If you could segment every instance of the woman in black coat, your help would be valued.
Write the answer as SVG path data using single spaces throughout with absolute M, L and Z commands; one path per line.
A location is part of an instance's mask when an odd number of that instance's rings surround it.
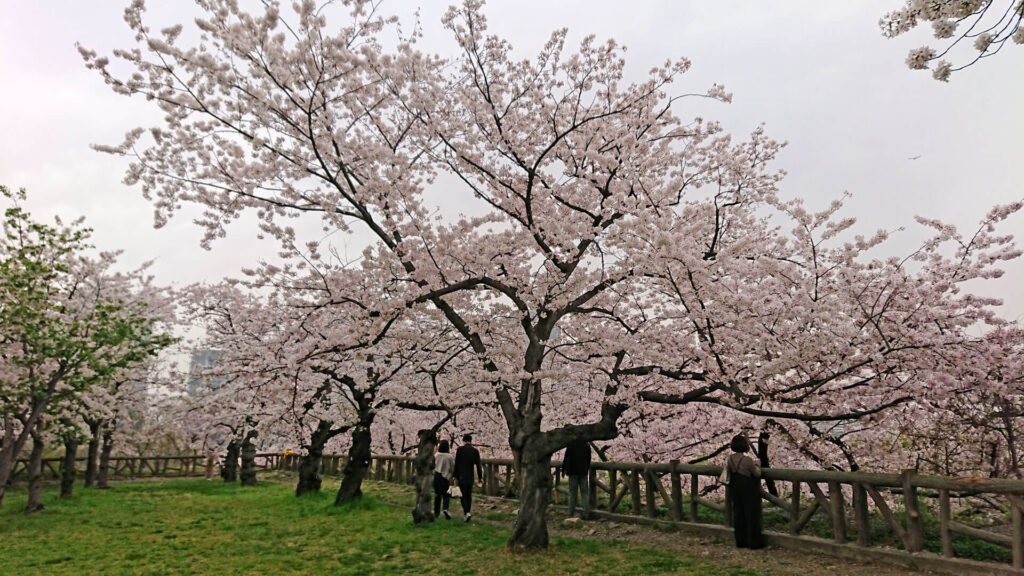
M 730 470 L 729 488 L 736 545 L 740 548 L 758 549 L 763 547 L 762 528 L 761 493 L 760 481 L 761 469 L 757 462 L 745 454 L 750 451 L 750 444 L 744 435 L 736 435 L 729 444 L 733 452 L 728 459 L 726 464 Z

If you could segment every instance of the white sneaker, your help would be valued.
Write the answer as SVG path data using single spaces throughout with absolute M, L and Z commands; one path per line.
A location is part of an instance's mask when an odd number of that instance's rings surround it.
M 442 513 L 445 518 L 445 519 L 450 520 L 451 518 L 450 514 L 449 514 L 448 510 L 443 510 Z
M 464 522 L 470 522 L 471 518 L 471 513 L 468 513 L 465 515 Z

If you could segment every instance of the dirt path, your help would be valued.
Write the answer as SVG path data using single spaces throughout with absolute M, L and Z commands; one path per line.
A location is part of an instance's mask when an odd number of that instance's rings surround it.
M 886 564 L 860 563 L 824 555 L 815 555 L 783 548 L 773 547 L 755 551 L 735 548 L 731 543 L 718 538 L 693 535 L 674 527 L 646 526 L 599 519 L 582 522 L 566 522 L 565 507 L 552 506 L 549 518 L 550 534 L 574 538 L 626 542 L 649 548 L 672 550 L 722 566 L 736 566 L 754 571 L 764 576 L 917 576 L 945 574 L 926 571 L 916 571 Z M 474 495 L 474 521 L 511 527 L 517 510 L 517 501 Z M 374 493 L 390 504 L 409 507 L 413 496 L 412 486 L 374 483 Z M 461 511 L 453 504 L 456 519 L 461 520 Z

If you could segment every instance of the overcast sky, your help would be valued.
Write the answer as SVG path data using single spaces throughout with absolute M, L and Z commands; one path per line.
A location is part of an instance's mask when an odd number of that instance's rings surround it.
M 975 226 L 992 205 L 1023 199 L 1024 127 L 1024 47 L 1009 44 L 1002 53 L 954 76 L 948 85 L 934 81 L 927 72 L 908 70 L 903 61 L 908 49 L 931 42 L 927 26 L 906 38 L 887 40 L 879 34 L 877 20 L 902 0 L 842 2 L 804 1 L 639 1 L 492 0 L 485 9 L 492 32 L 502 35 L 524 56 L 536 53 L 554 28 L 569 27 L 571 44 L 589 33 L 627 45 L 628 70 L 637 78 L 666 59 L 687 56 L 694 67 L 677 86 L 684 92 L 702 92 L 717 81 L 734 94 L 733 104 L 683 104 L 677 114 L 719 120 L 739 138 L 763 122 L 771 137 L 789 142 L 775 166 L 788 172 L 782 194 L 805 197 L 812 207 L 822 207 L 845 191 L 851 192 L 847 213 L 856 216 L 860 233 L 906 226 L 892 250 L 908 251 L 925 236 L 913 222 L 914 214 L 944 220 L 966 229 Z M 38 218 L 85 216 L 99 248 L 123 248 L 127 264 L 156 259 L 154 271 L 161 283 L 213 282 L 274 253 L 275 245 L 255 243 L 248 230 L 233 230 L 209 252 L 199 248 L 200 231 L 183 211 L 160 231 L 152 228 L 152 209 L 138 190 L 120 184 L 126 162 L 90 149 L 90 143 L 116 144 L 131 127 L 158 124 L 154 106 L 113 94 L 96 74 L 85 69 L 75 47 L 76 41 L 102 54 L 133 43 L 121 13 L 128 0 L 0 0 L 0 184 L 29 190 L 28 206 Z M 407 16 L 420 6 L 425 50 L 451 54 L 452 42 L 438 23 L 447 2 L 388 1 L 382 9 Z M 1024 320 L 1024 262 L 1015 262 L 1003 278 L 977 290 L 1006 300 L 1003 316 Z M 157 26 L 191 18 L 192 7 L 182 0 L 150 2 Z M 1018 214 L 1003 230 L 1024 236 L 1024 215 Z

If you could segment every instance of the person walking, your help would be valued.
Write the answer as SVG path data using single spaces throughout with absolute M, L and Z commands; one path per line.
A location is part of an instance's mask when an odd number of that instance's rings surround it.
M 733 452 L 729 457 L 726 464 L 729 471 L 729 489 L 736 546 L 742 548 L 759 549 L 763 547 L 762 528 L 761 493 L 760 481 L 761 469 L 757 462 L 746 454 L 751 449 L 750 444 L 746 437 L 741 434 L 731 440 L 730 447 Z
M 461 492 L 461 504 L 464 514 L 464 522 L 469 522 L 471 518 L 472 494 L 474 482 L 474 468 L 482 486 L 483 479 L 482 467 L 479 452 L 472 444 L 472 434 L 466 434 L 462 437 L 463 443 L 456 451 L 454 463 L 454 471 L 455 479 Z
M 450 441 L 442 440 L 438 444 L 435 459 L 433 486 L 435 494 L 433 504 L 434 518 L 439 517 L 442 513 L 446 519 L 450 520 L 449 508 L 450 500 L 449 490 L 454 472 L 455 458 L 450 452 Z
M 589 486 L 589 473 L 591 462 L 591 450 L 589 442 L 581 440 L 573 440 L 566 447 L 561 468 L 563 473 L 567 475 L 569 484 L 568 507 L 568 516 L 572 517 L 575 513 L 577 501 L 577 490 L 579 493 L 579 499 L 582 505 L 582 514 L 581 519 L 588 519 L 590 515 Z

